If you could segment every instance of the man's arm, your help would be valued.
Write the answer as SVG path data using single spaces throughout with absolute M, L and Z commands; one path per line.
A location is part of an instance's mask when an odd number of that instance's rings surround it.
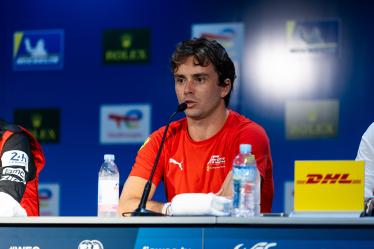
M 227 198 L 232 199 L 233 195 L 232 188 L 232 169 L 227 175 L 222 185 L 221 184 L 221 189 L 216 194 L 220 196 L 226 197 Z
M 147 180 L 143 178 L 135 176 L 129 176 L 124 185 L 123 190 L 120 197 L 118 212 L 120 216 L 123 213 L 130 213 L 135 210 L 138 206 Z M 164 205 L 163 203 L 152 201 L 151 200 L 154 195 L 156 188 L 154 184 L 152 184 L 146 207 L 149 210 L 156 212 L 161 213 Z
M 26 187 L 26 183 L 31 180 L 35 178 L 36 173 L 36 169 L 28 138 L 25 134 L 21 133 L 16 133 L 9 138 L 4 145 L 3 150 L 1 155 L 0 172 L 0 192 L 4 192 L 12 196 L 16 200 L 20 202 L 23 196 Z
M 357 155 L 356 160 L 364 160 L 365 162 L 365 197 L 367 198 L 373 196 L 374 188 L 374 123 L 372 123 L 366 131 L 362 137 L 359 147 Z
M 34 178 L 36 173 L 36 169 L 28 138 L 24 133 L 16 133 L 9 138 L 4 145 L 3 150 L 1 155 L 0 166 L 0 216 L 26 216 L 26 212 L 20 205 L 21 200 L 25 191 L 26 183 Z
M 165 131 L 161 128 L 146 139 L 146 140 L 139 150 L 130 174 L 125 183 L 120 198 L 118 212 L 121 216 L 124 213 L 131 213 L 138 207 L 148 178 L 152 170 L 152 166 L 154 162 L 160 143 L 163 131 Z M 158 165 L 152 181 L 151 188 L 146 207 L 146 209 L 156 212 L 161 213 L 163 208 L 164 204 L 155 201 L 151 201 L 154 195 L 158 182 L 163 178 L 163 169 L 162 165 Z M 163 161 L 163 154 L 162 153 L 159 162 Z

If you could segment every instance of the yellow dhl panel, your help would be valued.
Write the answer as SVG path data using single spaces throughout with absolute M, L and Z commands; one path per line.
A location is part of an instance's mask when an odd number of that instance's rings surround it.
M 363 211 L 364 205 L 364 161 L 295 161 L 295 174 L 294 181 L 295 197 L 294 210 L 302 212 L 309 211 L 325 211 L 329 212 L 338 211 Z

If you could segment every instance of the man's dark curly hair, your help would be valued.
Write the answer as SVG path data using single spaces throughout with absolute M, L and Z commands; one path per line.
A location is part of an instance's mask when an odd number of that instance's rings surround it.
M 233 87 L 234 81 L 236 77 L 234 64 L 228 55 L 224 47 L 215 40 L 208 40 L 204 38 L 192 38 L 194 39 L 183 41 L 178 43 L 174 52 L 171 59 L 172 60 L 171 65 L 173 73 L 178 69 L 180 65 L 184 63 L 189 57 L 193 56 L 196 61 L 198 65 L 205 67 L 212 63 L 219 77 L 219 86 L 226 86 L 225 80 L 228 79 L 231 81 L 231 87 L 230 91 L 224 99 L 226 108 L 229 104 L 230 98 Z

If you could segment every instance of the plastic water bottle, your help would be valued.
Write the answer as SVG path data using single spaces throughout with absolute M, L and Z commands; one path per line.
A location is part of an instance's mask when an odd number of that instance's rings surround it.
M 119 199 L 119 173 L 118 168 L 114 161 L 116 157 L 112 154 L 104 154 L 104 162 L 101 166 L 99 173 L 98 184 L 98 216 L 103 217 L 113 217 L 117 216 L 117 211 Z
M 243 217 L 258 216 L 260 213 L 260 184 L 260 175 L 257 168 L 256 163 L 255 157 L 252 153 L 252 146 L 249 144 L 240 144 L 240 152 L 235 158 L 233 162 L 233 216 L 239 217 Z

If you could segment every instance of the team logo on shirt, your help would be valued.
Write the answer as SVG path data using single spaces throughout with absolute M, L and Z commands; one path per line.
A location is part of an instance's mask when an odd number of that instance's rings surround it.
M 13 166 L 18 166 L 25 167 L 25 170 L 28 171 L 28 164 L 29 160 L 28 156 L 25 152 L 18 150 L 5 151 L 1 158 L 2 166 L 2 167 Z
M 225 168 L 225 157 L 222 157 L 218 155 L 212 155 L 209 161 L 208 162 L 207 167 L 207 171 L 208 171 L 221 168 Z
M 182 166 L 183 162 L 184 161 L 179 162 L 172 158 L 170 158 L 169 161 L 170 165 L 171 164 L 177 165 L 180 169 L 182 172 L 183 168 L 183 164 Z

